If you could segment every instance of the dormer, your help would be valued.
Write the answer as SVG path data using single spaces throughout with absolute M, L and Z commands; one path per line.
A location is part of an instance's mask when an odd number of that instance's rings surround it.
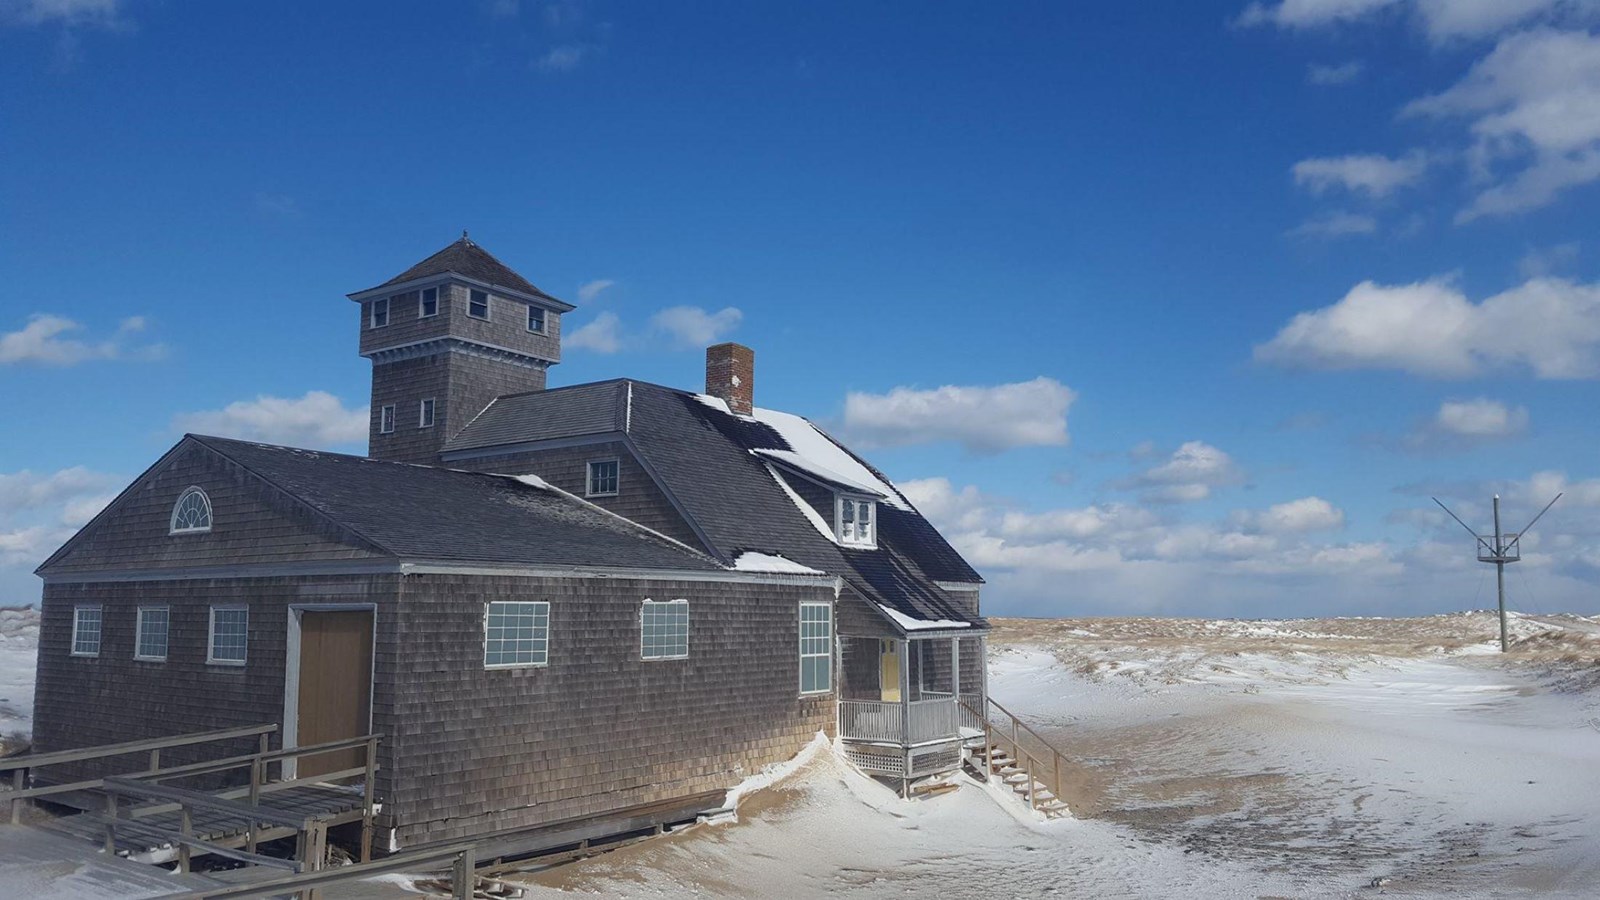
M 832 538 L 842 547 L 861 549 L 877 549 L 878 504 L 886 499 L 881 492 L 826 469 L 794 451 L 757 449 L 750 452 L 773 465 L 791 491 L 817 514 L 814 520 L 821 529 L 831 525 Z

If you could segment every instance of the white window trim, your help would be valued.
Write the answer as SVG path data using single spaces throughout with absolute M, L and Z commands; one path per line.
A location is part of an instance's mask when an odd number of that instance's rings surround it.
M 496 670 L 538 668 L 548 668 L 551 652 L 552 610 L 550 601 L 487 601 L 484 603 L 482 633 L 483 637 L 483 665 L 485 670 Z M 515 663 L 501 663 L 491 664 L 487 662 L 488 646 L 488 623 L 491 607 L 495 602 L 510 603 L 527 603 L 542 604 L 545 608 L 545 657 L 543 662 Z
M 372 300 L 369 306 L 369 329 L 388 327 L 391 321 L 392 312 L 390 298 L 386 297 Z M 383 324 L 378 324 L 378 312 L 379 304 L 383 304 Z
M 877 549 L 878 517 L 878 503 L 871 498 L 835 493 L 834 533 L 841 546 L 863 549 Z M 846 538 L 843 529 L 843 508 L 846 501 L 871 504 L 871 538 L 864 541 L 857 537 Z
M 197 486 L 191 485 L 181 492 L 179 498 L 174 504 L 169 519 L 169 535 L 195 534 L 210 533 L 214 521 L 214 509 L 205 491 Z M 179 528 L 177 524 L 177 517 L 178 511 L 190 495 L 199 495 L 205 504 L 208 524 L 204 526 Z
M 836 663 L 833 650 L 836 642 L 834 612 L 834 604 L 814 601 L 803 601 L 798 604 L 797 615 L 797 643 L 798 655 L 796 675 L 800 696 L 813 696 L 831 693 L 834 689 Z M 813 653 L 808 654 L 804 650 L 804 636 L 803 632 L 804 612 L 807 607 L 819 607 L 827 609 L 828 633 L 828 646 L 826 652 L 821 654 Z M 825 658 L 829 659 L 827 685 L 824 689 L 806 690 L 804 682 L 804 661 L 809 658 Z
M 609 497 L 618 496 L 620 492 L 620 458 L 609 458 L 590 460 L 586 462 L 585 477 L 585 497 Z M 616 482 L 616 489 L 608 492 L 599 492 L 591 490 L 593 483 L 592 471 L 596 464 L 612 463 L 617 465 Z
M 73 609 L 73 624 L 71 640 L 69 651 L 71 656 L 83 658 L 97 658 L 100 654 L 100 649 L 103 645 L 105 625 L 104 610 L 102 604 L 74 604 Z M 95 652 L 81 652 L 77 649 L 80 630 L 79 610 L 98 610 L 100 615 L 96 646 Z
M 643 662 L 655 662 L 687 659 L 689 655 L 689 633 L 690 621 L 687 598 L 679 598 L 668 601 L 657 601 L 647 598 L 640 605 L 639 619 L 640 631 L 640 657 Z M 654 605 L 668 606 L 673 605 L 684 605 L 686 614 L 684 622 L 685 630 L 684 652 L 680 654 L 651 656 L 645 655 L 644 640 L 644 612 L 646 608 Z
M 440 308 L 443 298 L 443 291 L 442 286 L 432 286 L 418 289 L 418 318 L 423 319 L 437 317 L 440 313 Z M 424 313 L 424 300 L 423 295 L 429 290 L 435 291 L 435 302 L 434 313 Z
M 156 656 L 142 655 L 140 651 L 145 624 L 145 614 L 150 611 L 159 610 L 166 612 L 167 616 L 167 649 L 170 653 L 171 621 L 170 607 L 165 605 L 138 606 L 136 613 L 136 625 L 134 645 L 134 659 L 138 661 L 155 662 L 166 662 L 167 654 Z
M 390 434 L 394 432 L 396 423 L 395 405 L 390 404 L 381 406 L 380 411 L 379 434 Z
M 437 408 L 436 398 L 425 398 L 419 402 L 419 429 L 424 429 L 433 428 L 436 422 Z M 430 412 L 429 404 L 432 404 L 431 415 L 426 414 Z
M 548 329 L 548 321 L 549 311 L 536 304 L 528 304 L 529 321 L 534 310 L 539 310 L 541 313 L 540 319 L 541 327 L 537 329 L 531 328 L 531 321 L 524 324 L 528 324 L 527 332 L 537 334 L 546 334 Z
M 237 604 L 212 605 L 209 610 L 207 644 L 207 656 L 206 663 L 210 665 L 242 667 L 248 664 L 249 609 L 247 605 Z M 240 660 L 224 659 L 219 659 L 214 656 L 216 634 L 215 630 L 216 614 L 220 610 L 241 610 L 245 612 L 245 658 Z
M 468 318 L 484 321 L 492 321 L 493 295 L 489 292 L 476 289 L 469 289 L 468 296 L 467 313 Z M 472 314 L 472 293 L 482 293 L 485 298 L 485 315 L 481 316 L 476 316 Z

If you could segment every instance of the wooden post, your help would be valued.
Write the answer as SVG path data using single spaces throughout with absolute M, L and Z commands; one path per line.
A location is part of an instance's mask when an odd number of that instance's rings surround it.
M 1035 761 L 1029 756 L 1029 762 L 1027 767 L 1028 775 L 1028 798 L 1030 809 L 1037 809 L 1035 798 L 1036 794 Z
M 178 848 L 179 874 L 189 874 L 191 861 L 191 849 L 188 840 L 193 837 L 192 814 L 187 804 L 180 804 L 180 833 L 181 837 Z
M 160 748 L 155 748 L 150 751 L 149 760 L 149 768 L 152 773 L 159 772 L 160 768 L 160 761 L 161 753 Z
M 269 738 L 267 732 L 258 736 L 258 756 L 264 756 L 269 752 L 270 748 Z M 266 780 L 267 774 L 263 764 L 262 773 L 262 781 Z M 280 776 L 282 770 L 281 768 L 282 764 L 280 762 Z
M 453 897 L 457 900 L 472 900 L 475 892 L 475 878 L 476 860 L 474 847 L 467 847 L 457 858 L 454 865 L 452 877 Z
M 107 793 L 107 820 L 105 824 L 104 850 L 108 856 L 115 856 L 115 836 L 114 831 L 118 810 L 117 796 L 113 793 Z
M 26 801 L 14 797 L 10 802 L 10 820 L 12 824 L 21 824 L 22 804 Z M 12 786 L 14 791 L 19 792 L 25 789 L 26 769 L 18 768 L 13 771 Z
M 1061 756 L 1059 752 L 1055 750 L 1054 755 L 1054 783 L 1052 790 L 1058 801 L 1064 804 L 1061 777 Z
M 373 837 L 373 810 L 375 795 L 375 786 L 377 738 L 369 738 L 366 747 L 366 768 L 364 777 L 363 818 L 360 853 L 360 862 L 369 862 L 371 858 L 371 848 Z
M 303 871 L 317 872 L 323 870 L 326 853 L 326 824 L 319 820 L 312 819 L 306 822 L 304 832 L 305 836 L 304 847 Z M 301 894 L 302 900 L 320 900 L 321 891 L 315 887 L 304 890 Z

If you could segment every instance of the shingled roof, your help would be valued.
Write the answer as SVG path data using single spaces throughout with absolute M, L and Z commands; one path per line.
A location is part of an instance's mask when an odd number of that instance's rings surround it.
M 187 438 L 225 457 L 335 523 L 400 558 L 535 565 L 680 570 L 718 570 L 724 568 L 709 557 L 564 492 L 530 479 L 468 472 L 190 434 Z
M 375 290 L 441 274 L 452 273 L 494 286 L 551 300 L 555 300 L 463 234 L 461 238 L 389 280 L 368 290 Z
M 966 623 L 964 627 L 984 626 L 939 586 L 938 582 L 981 583 L 980 577 L 886 477 L 803 418 L 757 408 L 751 416 L 732 415 L 720 402 L 685 391 L 624 379 L 499 398 L 448 444 L 445 453 L 466 455 L 475 450 L 582 435 L 623 434 L 717 556 L 729 564 L 746 552 L 780 555 L 801 565 L 842 577 L 866 598 L 903 617 L 922 622 Z M 877 549 L 841 546 L 812 519 L 787 480 L 800 477 L 781 470 L 798 468 L 821 482 L 880 495 Z

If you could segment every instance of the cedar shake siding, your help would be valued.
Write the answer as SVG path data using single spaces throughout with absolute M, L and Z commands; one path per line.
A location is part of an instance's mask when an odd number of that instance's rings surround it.
M 490 318 L 485 320 L 467 315 L 470 291 L 481 289 L 463 284 L 440 281 L 439 315 L 421 319 L 419 290 L 413 290 L 389 295 L 389 325 L 375 328 L 371 326 L 371 305 L 382 296 L 357 303 L 361 315 L 359 349 L 361 355 L 367 356 L 377 351 L 451 336 L 513 351 L 555 363 L 560 361 L 560 311 L 546 307 L 544 334 L 527 331 L 527 301 L 496 294 L 490 289 Z
M 793 756 L 816 732 L 834 730 L 834 694 L 799 695 L 798 614 L 800 601 L 833 602 L 833 587 L 740 583 L 408 575 L 401 589 L 399 640 L 406 663 L 394 671 L 395 729 L 389 739 L 401 761 L 393 792 L 384 797 L 402 846 L 610 811 L 732 786 L 761 767 Z M 543 667 L 486 670 L 483 663 L 484 607 L 491 600 L 550 601 L 549 662 Z M 644 598 L 689 600 L 688 659 L 640 659 L 640 605 Z
M 34 729 L 35 750 L 46 752 L 266 723 L 281 725 L 270 746 L 282 747 L 287 624 L 291 604 L 376 604 L 377 671 L 391 671 L 399 662 L 392 631 L 396 618 L 393 607 L 398 574 L 46 584 L 41 605 Z M 247 657 L 243 667 L 206 663 L 212 605 L 243 605 L 249 609 Z M 166 661 L 134 660 L 137 608 L 162 605 L 169 608 L 169 635 Z M 96 658 L 70 655 L 74 609 L 77 604 L 100 604 L 103 616 L 100 654 Z M 250 737 L 227 744 L 211 744 L 163 750 L 163 764 L 174 765 L 254 752 L 257 741 Z M 375 679 L 372 713 L 375 733 L 393 730 L 393 699 L 383 679 Z M 48 775 L 58 781 L 107 773 L 96 764 L 52 767 Z M 394 768 L 393 746 L 380 745 L 379 796 L 390 790 Z M 116 760 L 122 771 L 135 771 L 148 765 L 147 753 Z
M 543 366 L 482 358 L 463 348 L 448 348 L 428 355 L 391 361 L 374 361 L 369 433 L 369 455 L 375 459 L 437 465 L 439 452 L 444 443 L 501 394 L 543 390 L 548 374 Z M 421 400 L 434 399 L 434 426 L 427 428 L 420 427 Z M 381 408 L 392 404 L 395 408 L 395 421 L 392 433 L 381 432 Z
M 537 475 L 551 484 L 644 526 L 698 549 L 703 549 L 703 544 L 657 484 L 622 441 L 603 441 L 591 444 L 454 460 L 448 464 L 456 468 L 512 475 Z M 586 497 L 588 462 L 615 459 L 619 464 L 618 492 L 615 496 Z
M 236 464 L 186 440 L 170 453 L 164 466 L 159 464 L 139 479 L 46 564 L 52 575 L 83 571 L 138 570 L 370 559 L 381 554 L 329 524 L 315 520 L 291 497 L 266 485 Z M 213 512 L 213 526 L 210 532 L 169 535 L 172 510 L 181 493 L 189 486 L 198 486 L 207 493 Z

